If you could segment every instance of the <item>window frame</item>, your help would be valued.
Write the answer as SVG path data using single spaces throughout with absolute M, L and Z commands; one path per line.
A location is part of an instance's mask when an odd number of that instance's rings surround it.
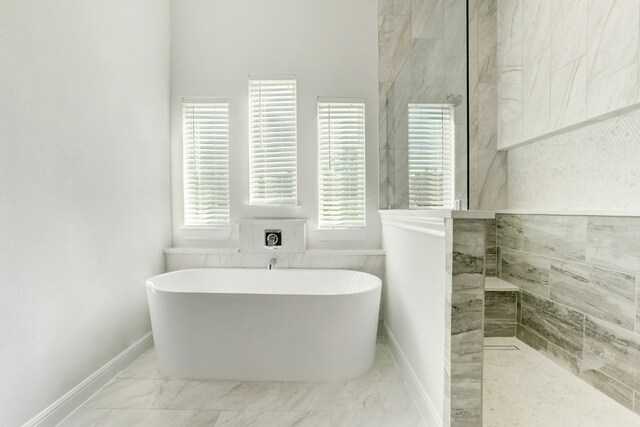
M 318 97 L 316 101 L 317 148 L 317 227 L 316 232 L 319 233 L 320 240 L 362 240 L 366 237 L 368 220 L 367 215 L 367 167 L 366 163 L 367 149 L 367 125 L 367 111 L 365 97 Z M 322 218 L 323 214 L 322 209 L 323 204 L 322 197 L 322 189 L 323 160 L 321 152 L 325 143 L 331 145 L 331 141 L 323 141 L 321 131 L 323 124 L 321 121 L 321 106 L 324 104 L 341 104 L 345 105 L 354 104 L 361 108 L 362 120 L 360 137 L 362 142 L 361 150 L 362 162 L 360 170 L 362 181 L 362 211 L 361 213 L 362 221 L 361 225 L 353 225 L 341 226 L 337 225 L 323 224 Z
M 210 97 L 181 97 L 181 127 L 182 149 L 182 167 L 181 180 L 182 200 L 182 226 L 179 227 L 185 239 L 190 240 L 228 240 L 232 231 L 231 199 L 230 182 L 230 153 L 231 131 L 231 104 L 228 97 Z M 189 216 L 187 199 L 188 195 L 187 184 L 187 175 L 189 172 L 187 152 L 190 148 L 188 140 L 186 136 L 186 112 L 185 107 L 190 104 L 226 104 L 227 122 L 226 153 L 227 153 L 226 176 L 227 181 L 226 208 L 227 217 L 225 223 L 221 224 L 189 224 L 187 219 Z
M 283 74 L 279 75 L 248 75 L 248 91 L 247 95 L 248 107 L 248 121 L 247 126 L 249 150 L 249 177 L 248 181 L 249 189 L 248 205 L 252 211 L 268 212 L 282 212 L 286 217 L 287 213 L 295 214 L 299 209 L 298 184 L 298 83 L 296 74 Z M 293 82 L 294 86 L 293 108 L 294 120 L 294 135 L 293 139 L 294 161 L 293 197 L 291 203 L 283 203 L 269 202 L 255 196 L 254 191 L 254 142 L 252 134 L 254 124 L 253 120 L 252 93 L 252 82 L 262 82 L 260 81 L 285 82 Z

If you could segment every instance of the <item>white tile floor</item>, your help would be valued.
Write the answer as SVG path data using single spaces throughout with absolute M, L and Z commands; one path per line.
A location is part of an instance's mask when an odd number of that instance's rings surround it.
M 60 425 L 64 427 L 146 426 L 161 427 L 165 426 L 266 427 L 360 427 L 416 427 L 421 425 L 420 417 L 384 340 L 378 340 L 375 365 L 366 375 L 351 381 L 336 383 L 238 382 L 234 381 L 187 381 L 167 378 L 159 370 L 153 349 L 146 352 Z
M 515 338 L 487 338 L 484 345 L 502 345 L 515 344 L 520 351 L 490 350 L 485 349 L 484 358 L 484 378 L 483 399 L 484 427 L 523 426 L 566 427 L 570 426 L 591 427 L 625 427 L 640 426 L 640 417 L 595 389 L 572 374 Z

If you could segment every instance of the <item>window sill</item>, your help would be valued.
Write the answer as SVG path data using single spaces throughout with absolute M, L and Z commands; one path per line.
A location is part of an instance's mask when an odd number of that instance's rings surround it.
M 233 230 L 231 227 L 225 228 L 198 227 L 190 226 L 181 226 L 180 230 L 186 240 L 229 240 L 230 237 Z
M 245 205 L 250 216 L 254 218 L 297 218 L 302 207 L 298 205 L 292 206 L 259 205 L 247 204 Z
M 319 228 L 314 231 L 319 241 L 361 241 L 365 240 L 368 232 L 367 228 L 349 229 L 333 229 Z

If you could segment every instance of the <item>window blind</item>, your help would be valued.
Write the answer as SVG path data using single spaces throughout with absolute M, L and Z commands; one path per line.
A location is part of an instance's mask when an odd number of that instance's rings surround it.
M 184 184 L 185 226 L 216 227 L 228 227 L 230 219 L 229 208 L 229 158 L 228 154 L 229 138 L 229 107 L 227 101 L 195 101 L 191 102 L 184 100 L 183 105 Z
M 409 208 L 438 207 L 450 208 L 454 206 L 453 195 L 454 179 L 453 175 L 454 149 L 454 129 L 453 110 L 450 105 L 422 104 L 408 104 L 409 183 Z
M 296 155 L 297 132 L 296 101 L 296 81 L 292 79 L 249 79 L 250 127 L 250 203 L 260 205 L 290 206 L 297 204 L 297 178 Z
M 319 228 L 344 229 L 365 227 L 366 196 L 365 191 L 365 107 L 363 102 L 324 102 L 320 99 L 317 105 L 318 123 L 319 218 L 318 222 Z

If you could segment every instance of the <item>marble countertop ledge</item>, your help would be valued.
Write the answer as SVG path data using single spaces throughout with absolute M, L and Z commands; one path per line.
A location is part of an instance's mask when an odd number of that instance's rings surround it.
M 568 216 L 601 216 L 624 217 L 640 217 L 640 211 L 609 211 L 587 210 L 575 210 L 571 211 L 565 210 L 555 210 L 533 209 L 502 209 L 494 211 L 497 214 L 532 215 Z
M 437 218 L 470 219 L 491 219 L 495 218 L 495 212 L 486 210 L 465 210 L 443 209 L 414 209 L 410 210 L 400 209 L 390 209 L 388 210 L 379 210 L 381 217 L 386 218 L 400 217 L 407 218 Z
M 385 253 L 384 249 L 308 249 L 301 253 L 296 253 L 293 255 L 346 255 L 369 256 L 384 256 Z M 163 252 L 166 254 L 205 254 L 212 253 L 216 254 L 223 253 L 240 253 L 239 248 L 203 248 L 174 247 L 169 248 L 165 248 Z

